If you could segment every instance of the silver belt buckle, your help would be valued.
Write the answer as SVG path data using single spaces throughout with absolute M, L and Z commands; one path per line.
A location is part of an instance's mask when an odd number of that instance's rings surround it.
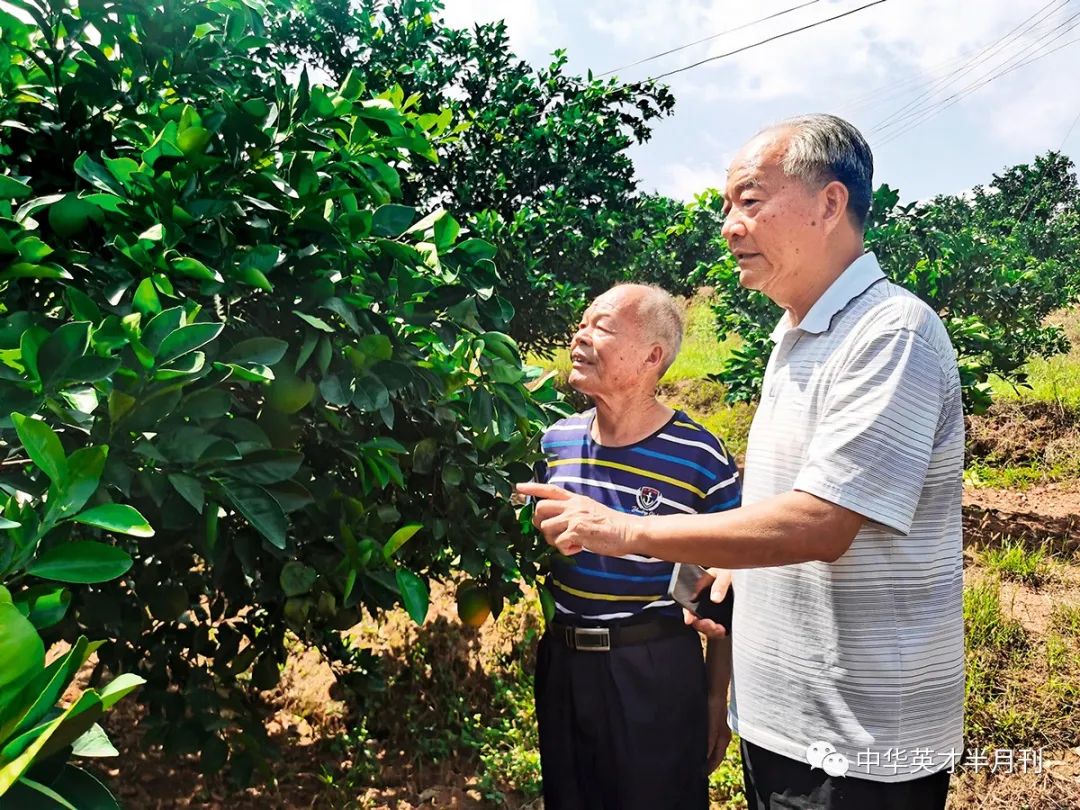
M 611 650 L 610 633 L 607 628 L 589 628 L 567 627 L 567 640 L 572 648 L 579 651 L 586 651 L 605 652 Z

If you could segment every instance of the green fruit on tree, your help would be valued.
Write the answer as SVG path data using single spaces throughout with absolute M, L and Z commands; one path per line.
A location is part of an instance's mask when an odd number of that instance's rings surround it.
M 271 408 L 285 414 L 293 414 L 305 407 L 314 398 L 316 387 L 310 380 L 298 378 L 290 364 L 287 360 L 274 367 L 275 379 L 269 384 L 266 401 Z
M 291 597 L 286 600 L 284 607 L 284 616 L 293 628 L 304 626 L 308 620 L 309 615 L 314 605 L 314 600 L 306 595 L 301 597 Z
M 492 604 L 488 590 L 475 581 L 470 579 L 461 584 L 456 591 L 458 616 L 463 623 L 469 626 L 477 628 L 484 624 L 491 612 Z
M 71 237 L 83 232 L 91 221 L 101 221 L 101 210 L 96 206 L 81 199 L 75 194 L 67 194 L 60 200 L 50 206 L 48 216 L 48 221 L 52 230 L 61 237 Z
M 268 407 L 262 411 L 256 421 L 258 425 L 267 435 L 273 447 L 277 449 L 291 449 L 295 447 L 300 436 L 302 426 L 295 420 L 291 420 L 286 414 Z
M 212 135 L 210 131 L 200 126 L 192 126 L 179 133 L 176 140 L 177 145 L 186 156 L 203 153 L 208 145 Z

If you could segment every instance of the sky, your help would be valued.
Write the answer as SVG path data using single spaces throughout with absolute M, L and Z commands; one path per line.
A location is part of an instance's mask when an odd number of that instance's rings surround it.
M 899 189 L 904 202 L 962 191 L 991 181 L 994 173 L 1055 148 L 1080 161 L 1080 0 L 887 0 L 847 16 L 663 79 L 676 95 L 675 114 L 655 123 L 652 140 L 631 150 L 642 189 L 687 199 L 708 186 L 722 187 L 727 166 L 740 145 L 765 124 L 806 112 L 833 112 L 851 120 L 867 137 L 876 158 L 875 184 L 886 183 Z M 655 60 L 617 71 L 625 81 L 652 77 L 866 5 L 872 0 L 761 0 L 737 3 L 729 0 L 446 0 L 445 20 L 456 27 L 505 18 L 513 50 L 533 65 L 545 65 L 555 48 L 567 49 L 571 71 L 600 73 L 706 37 L 719 36 Z M 805 3 L 804 7 L 763 23 L 755 20 Z M 751 22 L 740 31 L 722 33 Z

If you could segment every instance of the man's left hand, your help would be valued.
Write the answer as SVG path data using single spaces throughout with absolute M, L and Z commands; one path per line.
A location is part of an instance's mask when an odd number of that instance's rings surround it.
M 576 554 L 585 548 L 594 553 L 613 556 L 629 553 L 636 519 L 607 507 L 588 497 L 574 494 L 554 485 L 534 483 L 523 483 L 516 486 L 517 493 L 537 499 L 532 522 L 544 535 L 547 542 L 566 555 Z

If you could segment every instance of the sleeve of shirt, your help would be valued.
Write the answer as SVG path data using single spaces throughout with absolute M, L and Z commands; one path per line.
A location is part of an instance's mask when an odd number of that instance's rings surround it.
M 901 329 L 877 335 L 855 351 L 832 385 L 809 446 L 808 458 L 793 487 L 851 510 L 904 535 L 909 533 L 920 498 L 930 461 L 944 397 L 945 380 L 939 357 L 929 343 L 915 332 Z
M 699 508 L 700 513 L 718 512 L 738 507 L 741 503 L 741 484 L 738 470 L 733 460 L 721 443 L 719 445 L 724 457 L 723 461 L 716 459 L 710 467 L 716 478 L 709 482 L 709 486 Z

